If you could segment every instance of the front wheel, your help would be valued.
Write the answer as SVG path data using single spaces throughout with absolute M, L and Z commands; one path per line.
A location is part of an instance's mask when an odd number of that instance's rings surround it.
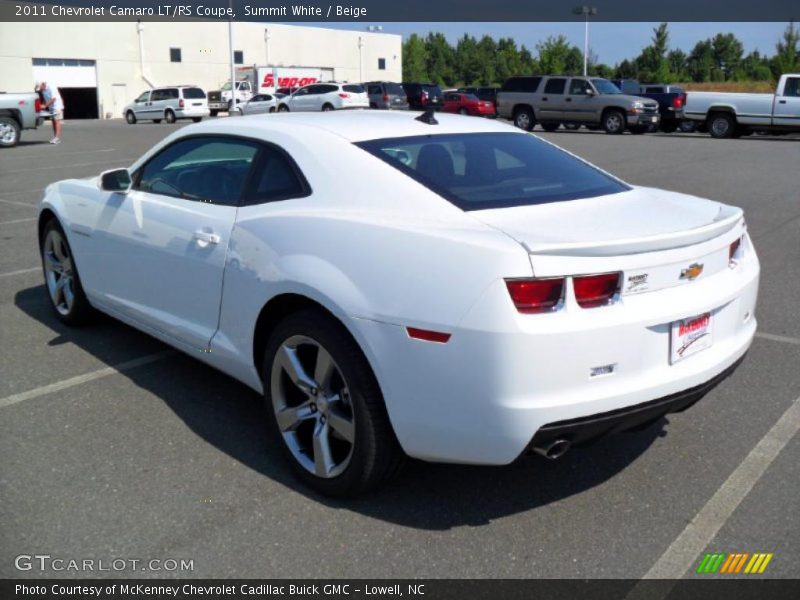
M 608 110 L 604 116 L 602 126 L 607 134 L 615 135 L 619 135 L 623 133 L 625 129 L 625 116 L 623 112 L 619 110 Z
M 321 493 L 334 496 L 354 495 L 374 487 L 392 475 L 400 464 L 403 454 L 393 432 L 379 387 L 370 366 L 355 341 L 339 322 L 321 311 L 310 309 L 291 314 L 278 324 L 267 342 L 263 372 L 266 408 L 270 427 L 280 439 L 283 450 L 296 476 L 306 484 Z
M 193 117 L 192 120 L 194 123 L 198 123 L 202 121 L 202 117 Z
M 287 105 L 283 104 L 279 106 L 278 111 L 279 112 L 289 112 L 289 109 Z
M 0 117 L 0 147 L 13 147 L 20 141 L 20 127 L 16 120 L 10 117 Z
M 135 124 L 137 121 L 135 114 L 131 111 L 126 112 L 126 122 L 129 124 Z
M 176 116 L 174 112 L 168 109 L 165 113 L 165 119 L 167 123 L 172 124 L 176 122 Z
M 55 219 L 51 219 L 45 226 L 41 244 L 40 251 L 46 286 L 51 305 L 55 311 L 58 318 L 63 322 L 70 325 L 78 325 L 89 321 L 94 312 L 84 293 L 72 252 L 63 230 Z

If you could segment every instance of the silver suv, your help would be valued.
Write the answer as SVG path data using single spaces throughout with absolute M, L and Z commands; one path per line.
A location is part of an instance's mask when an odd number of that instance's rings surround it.
M 529 131 L 538 123 L 547 131 L 555 131 L 562 123 L 569 128 L 576 128 L 581 125 L 593 128 L 603 128 L 608 134 L 622 134 L 627 127 L 632 133 L 642 133 L 658 125 L 660 118 L 657 102 L 642 97 L 625 95 L 608 80 L 596 77 L 568 76 L 533 76 L 529 77 L 513 77 L 507 80 L 497 95 L 497 108 L 499 116 L 512 120 L 516 126 Z
M 168 123 L 173 123 L 179 119 L 191 119 L 195 122 L 199 122 L 205 117 L 210 116 L 206 94 L 200 87 L 184 85 L 180 86 L 159 87 L 144 92 L 132 102 L 123 109 L 123 115 L 129 124 L 133 124 L 141 120 L 151 120 L 159 124 L 163 119 Z

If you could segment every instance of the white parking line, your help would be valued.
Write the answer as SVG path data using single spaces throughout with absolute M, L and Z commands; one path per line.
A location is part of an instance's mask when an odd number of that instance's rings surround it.
M 0 222 L 0 225 L 7 225 L 20 223 L 27 222 L 36 221 L 38 217 L 33 217 L 29 218 L 17 219 L 13 220 Z
M 24 206 L 30 208 L 37 208 L 37 205 L 32 203 L 27 203 L 15 201 L 8 200 L 0 198 L 0 203 L 1 203 L 18 206 Z
M 38 154 L 28 153 L 23 153 L 15 152 L 14 154 L 8 157 L 4 156 L 4 159 L 27 159 L 29 160 L 48 156 L 47 152 Z M 110 148 L 106 149 L 79 151 L 58 152 L 57 156 L 61 157 L 66 155 L 79 154 L 104 153 L 115 151 L 117 149 Z
M 757 444 L 645 575 L 643 579 L 680 579 L 697 562 L 698 558 L 786 445 L 800 429 L 800 397 L 798 397 Z M 627 598 L 642 597 L 643 590 L 654 591 L 648 585 L 636 585 Z M 671 585 L 658 588 L 658 598 L 666 597 L 671 589 Z M 652 594 L 648 594 L 648 598 L 653 599 Z
M 31 267 L 33 268 L 22 269 L 4 273 L 0 273 L 0 277 L 5 277 L 29 273 L 36 271 L 41 271 L 41 267 Z
M 26 190 L 6 191 L 1 192 L 5 195 L 22 194 L 38 192 L 44 191 L 45 188 L 38 188 L 34 189 Z
M 757 332 L 755 335 L 760 338 L 778 342 L 786 343 L 794 345 L 800 345 L 800 338 L 796 338 L 792 337 L 773 334 L 767 333 Z
M 20 402 L 56 392 L 108 376 L 120 373 L 170 357 L 177 353 L 171 349 L 127 361 L 84 374 L 13 395 L 0 399 L 0 409 Z
M 137 158 L 126 157 L 124 158 L 89 163 L 67 164 L 62 164 L 43 166 L 27 169 L 15 169 L 9 170 L 8 174 L 13 175 L 37 171 L 59 169 L 65 169 L 70 168 L 95 166 L 107 164 L 119 164 L 121 168 L 129 164 Z

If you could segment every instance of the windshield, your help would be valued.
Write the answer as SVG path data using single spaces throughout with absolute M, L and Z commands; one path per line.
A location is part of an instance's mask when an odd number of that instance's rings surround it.
M 592 79 L 591 81 L 597 90 L 599 94 L 620 94 L 622 93 L 618 87 L 608 80 L 604 79 Z
M 626 185 L 560 149 L 533 136 L 516 133 L 467 133 L 380 139 L 362 142 L 357 145 L 425 186 L 465 211 L 560 202 L 617 193 L 631 189 Z
M 231 85 L 230 81 L 227 81 L 221 88 L 222 91 L 227 91 L 231 90 Z M 245 82 L 241 81 L 237 81 L 237 90 L 242 89 Z

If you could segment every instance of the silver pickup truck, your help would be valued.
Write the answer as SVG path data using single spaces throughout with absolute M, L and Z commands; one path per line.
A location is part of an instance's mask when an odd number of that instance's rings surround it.
M 785 74 L 780 78 L 775 94 L 727 93 L 689 91 L 684 110 L 684 117 L 698 123 L 706 128 L 712 137 L 719 138 L 736 137 L 760 130 L 785 133 L 800 132 L 800 74 Z
M 538 123 L 547 131 L 555 131 L 561 124 L 573 128 L 582 125 L 593 128 L 603 128 L 608 134 L 621 134 L 627 129 L 634 133 L 643 133 L 649 129 L 657 128 L 660 118 L 658 103 L 653 100 L 624 94 L 608 80 L 595 77 L 567 76 L 530 76 L 509 78 L 497 94 L 497 110 L 500 117 L 511 119 L 516 126 L 529 131 Z
M 39 99 L 37 93 L 25 93 L 13 94 L 0 92 L 0 147 L 11 147 L 19 143 L 22 129 L 36 129 L 44 119 L 43 114 L 39 114 Z

